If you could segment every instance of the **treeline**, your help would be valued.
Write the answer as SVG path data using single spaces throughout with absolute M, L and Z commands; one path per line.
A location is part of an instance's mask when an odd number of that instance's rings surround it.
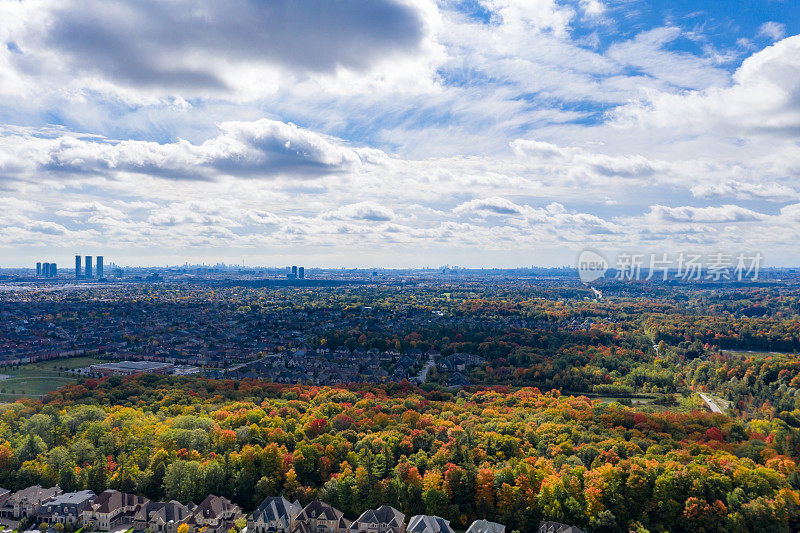
M 384 502 L 411 513 L 443 515 L 462 528 L 475 518 L 487 518 L 521 531 L 534 530 L 542 518 L 575 524 L 589 531 L 791 531 L 800 527 L 797 432 L 778 419 L 741 423 L 725 416 L 699 412 L 648 414 L 582 397 L 563 397 L 556 392 L 541 394 L 537 388 L 426 392 L 406 385 L 341 388 L 280 386 L 258 381 L 211 381 L 203 378 L 138 377 L 91 380 L 57 391 L 41 402 L 22 401 L 0 408 L 0 485 L 11 489 L 59 483 L 66 490 L 89 488 L 97 492 L 109 488 L 140 493 L 154 499 L 201 500 L 208 492 L 224 495 L 251 511 L 264 497 L 281 494 L 304 503 L 318 496 L 352 516 Z

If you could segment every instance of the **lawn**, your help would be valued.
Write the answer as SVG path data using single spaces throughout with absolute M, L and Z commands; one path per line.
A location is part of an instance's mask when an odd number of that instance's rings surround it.
M 772 356 L 777 356 L 784 355 L 791 356 L 796 354 L 789 352 L 777 352 L 755 351 L 733 350 L 723 350 L 727 353 L 732 356 L 737 357 L 747 358 L 752 357 L 760 358 Z
M 0 381 L 0 401 L 12 401 L 22 398 L 36 398 L 76 381 L 75 377 L 65 371 L 67 370 L 84 367 L 101 361 L 86 356 L 66 359 L 56 359 L 50 361 L 11 366 L 0 366 L 0 374 L 9 377 Z

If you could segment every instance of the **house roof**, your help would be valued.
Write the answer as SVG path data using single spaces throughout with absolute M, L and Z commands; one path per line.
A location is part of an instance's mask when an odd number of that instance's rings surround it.
M 164 523 L 175 522 L 180 522 L 186 519 L 193 509 L 174 500 L 169 502 L 148 502 L 144 504 L 136 515 L 134 519 L 148 522 L 152 521 Z
M 224 497 L 213 495 L 208 495 L 197 507 L 191 515 L 196 516 L 200 515 L 205 519 L 212 519 L 221 516 L 230 511 L 235 512 L 239 511 L 239 507 Z
M 114 490 L 106 490 L 95 498 L 91 505 L 91 511 L 101 513 L 108 513 L 113 510 L 125 507 L 135 506 L 147 502 L 146 498 L 134 494 L 124 493 Z
M 353 524 L 354 528 L 357 523 L 370 524 L 375 523 L 398 527 L 402 525 L 405 519 L 405 515 L 396 509 L 388 505 L 384 505 L 376 509 L 371 509 L 364 512 Z
M 60 487 L 56 486 L 51 488 L 43 488 L 38 485 L 23 489 L 12 494 L 9 500 L 12 502 L 18 502 L 28 500 L 42 501 L 52 497 L 60 493 L 61 491 Z
M 574 526 L 559 523 L 555 522 L 549 522 L 541 521 L 539 528 L 539 533 L 583 533 L 583 531 L 578 528 Z
M 505 526 L 501 524 L 482 519 L 480 520 L 476 520 L 471 524 L 466 533 L 503 533 L 505 530 Z
M 270 522 L 283 519 L 290 520 L 296 516 L 301 510 L 301 508 L 290 502 L 283 497 L 269 497 L 262 502 L 252 515 L 253 520 L 257 520 L 260 518 L 265 522 Z
M 449 521 L 437 516 L 421 515 L 415 515 L 410 519 L 407 530 L 408 532 L 419 533 L 454 533 L 450 525 Z
M 52 497 L 42 504 L 47 506 L 54 505 L 52 506 L 60 505 L 81 504 L 87 502 L 95 497 L 95 493 L 89 489 L 75 492 L 65 493 Z
M 308 504 L 298 515 L 296 519 L 298 521 L 313 519 L 319 519 L 331 521 L 339 519 L 343 517 L 343 513 L 340 511 L 325 503 L 318 500 L 315 500 Z

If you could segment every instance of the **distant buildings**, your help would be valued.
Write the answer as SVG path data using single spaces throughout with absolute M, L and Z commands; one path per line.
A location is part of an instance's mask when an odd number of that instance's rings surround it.
M 287 279 L 305 279 L 305 270 L 303 266 L 298 267 L 297 265 L 291 267 L 291 271 L 286 274 Z
M 122 362 L 102 363 L 93 365 L 89 367 L 89 371 L 94 374 L 98 374 L 103 376 L 118 375 L 130 375 L 150 373 L 167 374 L 171 372 L 174 366 L 170 363 L 143 361 L 120 361 Z
M 92 264 L 92 256 L 85 256 L 85 269 L 82 268 L 82 259 L 81 255 L 75 255 L 75 278 L 80 279 L 84 277 L 88 279 L 93 277 Z M 54 278 L 58 277 L 57 263 L 41 262 L 36 262 L 36 278 Z M 97 278 L 103 278 L 104 274 L 104 265 L 103 256 L 97 256 Z
M 56 263 L 43 262 L 37 262 L 36 265 L 37 277 L 46 278 L 53 278 L 57 277 L 57 267 Z

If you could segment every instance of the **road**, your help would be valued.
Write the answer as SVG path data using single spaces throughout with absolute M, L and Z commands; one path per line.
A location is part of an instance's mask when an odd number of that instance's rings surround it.
M 426 381 L 428 372 L 431 368 L 436 366 L 435 361 L 431 358 L 420 372 L 414 379 L 419 383 L 423 383 Z
M 712 412 L 720 414 L 724 414 L 720 408 L 711 398 L 706 395 L 702 393 L 698 393 Z

